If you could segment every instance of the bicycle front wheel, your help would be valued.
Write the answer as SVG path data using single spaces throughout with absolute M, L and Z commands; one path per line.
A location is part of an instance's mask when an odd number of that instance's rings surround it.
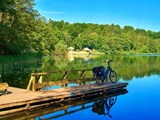
M 112 83 L 115 83 L 117 80 L 117 76 L 116 72 L 112 70 L 112 71 L 109 72 L 109 78 Z

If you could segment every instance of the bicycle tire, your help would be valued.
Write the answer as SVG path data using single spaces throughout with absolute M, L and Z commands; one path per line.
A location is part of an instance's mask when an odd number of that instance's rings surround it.
M 96 81 L 96 82 L 98 85 L 102 85 L 104 82 L 104 77 L 102 76 L 98 76 L 94 75 L 94 77 Z
M 115 83 L 117 80 L 117 75 L 115 71 L 111 70 L 109 73 L 109 78 L 112 83 Z
M 109 100 L 109 104 L 107 104 L 111 107 L 114 105 L 117 100 L 117 96 L 112 96 L 114 97 L 110 97 Z

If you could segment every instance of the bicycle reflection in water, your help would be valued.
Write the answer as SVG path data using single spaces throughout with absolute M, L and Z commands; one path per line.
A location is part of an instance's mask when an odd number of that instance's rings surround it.
M 95 102 L 94 103 L 92 107 L 92 111 L 99 114 L 100 115 L 108 115 L 111 119 L 112 117 L 110 114 L 110 110 L 117 100 L 117 96 L 115 96 L 113 97 L 107 98 L 99 100 Z

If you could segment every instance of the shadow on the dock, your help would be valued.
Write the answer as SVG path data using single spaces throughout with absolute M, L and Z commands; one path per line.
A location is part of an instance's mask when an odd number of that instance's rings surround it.
M 10 91 L 7 91 L 6 95 L 7 94 L 12 94 L 14 92 Z
M 5 116 L 4 115 L 2 120 L 22 120 L 35 119 L 36 117 L 36 120 L 51 119 L 53 119 L 65 116 L 80 111 L 90 108 L 92 112 L 93 112 L 100 115 L 105 115 L 111 117 L 113 116 L 110 113 L 110 111 L 114 104 L 116 104 L 118 101 L 118 96 L 121 95 L 128 93 L 129 92 L 125 89 L 118 89 L 120 90 L 109 92 L 108 91 L 103 94 L 99 95 L 95 95 L 97 94 L 91 96 L 87 96 L 81 99 L 76 100 L 76 99 L 68 103 L 68 101 L 64 101 L 59 103 L 53 104 L 49 106 L 42 109 L 38 109 L 22 112 L 11 117 Z

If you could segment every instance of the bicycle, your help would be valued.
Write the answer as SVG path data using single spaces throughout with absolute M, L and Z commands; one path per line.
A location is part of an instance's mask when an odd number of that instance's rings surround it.
M 94 67 L 92 70 L 94 79 L 96 79 L 96 83 L 100 85 L 104 83 L 104 80 L 108 81 L 108 77 L 112 83 L 115 83 L 117 80 L 117 73 L 111 68 L 110 63 L 114 61 L 112 60 L 107 60 L 104 62 L 106 62 L 108 66 L 107 66 L 105 71 L 105 67 L 103 66 Z

